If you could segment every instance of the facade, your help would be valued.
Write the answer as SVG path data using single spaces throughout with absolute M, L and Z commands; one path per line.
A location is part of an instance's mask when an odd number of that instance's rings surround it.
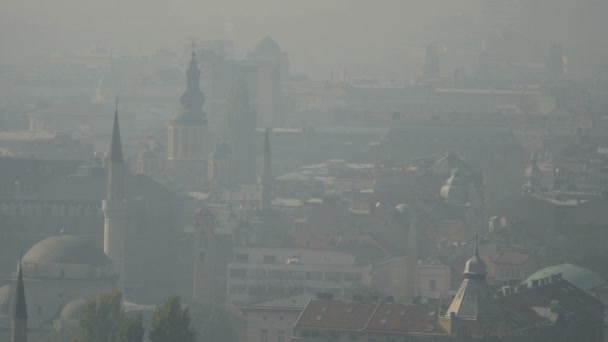
M 486 279 L 487 269 L 476 248 L 474 255 L 466 264 L 463 282 L 447 310 L 438 307 L 416 304 L 398 304 L 392 302 L 392 296 L 382 299 L 353 297 L 353 301 L 333 300 L 332 296 L 323 295 L 309 302 L 294 326 L 293 341 L 408 341 L 567 341 L 575 340 L 594 341 L 603 341 L 604 308 L 602 302 L 593 295 L 576 287 L 557 274 L 516 287 L 505 287 L 495 294 L 488 285 Z
M 310 300 L 314 299 L 314 295 L 306 294 L 302 294 L 253 304 L 240 309 L 245 319 L 246 324 L 244 341 L 249 342 L 258 342 L 262 341 L 271 342 L 288 342 L 292 340 L 293 326 L 303 310 Z
M 235 257 L 234 261 L 228 263 L 227 296 L 228 303 L 236 305 L 244 305 L 287 295 L 310 294 L 321 292 L 330 292 L 341 297 L 345 297 L 349 290 L 361 285 L 371 286 L 371 265 L 358 265 L 355 256 L 349 253 L 332 250 L 298 249 L 254 247 L 236 247 L 234 251 Z

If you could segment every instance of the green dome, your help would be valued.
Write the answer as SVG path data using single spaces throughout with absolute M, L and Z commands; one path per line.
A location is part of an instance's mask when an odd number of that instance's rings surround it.
M 534 280 L 544 278 L 561 272 L 563 280 L 564 279 L 581 289 L 587 291 L 608 284 L 608 281 L 599 275 L 585 268 L 567 263 L 547 267 L 536 272 L 529 277 L 525 282 L 529 284 Z

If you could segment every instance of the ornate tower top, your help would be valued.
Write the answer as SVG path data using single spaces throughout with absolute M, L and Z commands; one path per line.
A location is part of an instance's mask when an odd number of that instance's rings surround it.
M 199 70 L 196 58 L 196 54 L 193 49 L 191 56 L 191 61 L 186 71 L 187 83 L 187 89 L 183 94 L 180 101 L 184 111 L 189 113 L 186 114 L 200 114 L 204 105 L 205 99 L 200 87 L 200 70 Z

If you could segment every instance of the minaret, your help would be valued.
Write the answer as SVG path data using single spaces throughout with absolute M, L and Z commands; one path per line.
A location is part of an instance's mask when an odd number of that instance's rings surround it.
M 271 203 L 272 199 L 271 195 L 272 189 L 271 163 L 271 159 L 269 137 L 269 128 L 266 128 L 265 133 L 265 137 L 263 157 L 263 166 L 261 178 L 260 183 L 260 209 L 263 211 L 269 211 L 271 208 Z
M 112 134 L 112 138 L 108 166 L 107 199 L 103 201 L 102 206 L 105 219 L 104 230 L 104 252 L 114 263 L 115 271 L 119 274 L 118 288 L 124 292 L 126 242 L 127 236 L 127 201 L 124 196 L 123 188 L 124 174 L 124 167 L 119 124 L 117 107 L 119 102 L 117 100 Z
M 12 342 L 27 342 L 27 323 L 28 319 L 25 293 L 22 269 L 20 259 L 18 267 L 18 275 L 15 294 L 15 298 L 13 310 L 12 323 Z

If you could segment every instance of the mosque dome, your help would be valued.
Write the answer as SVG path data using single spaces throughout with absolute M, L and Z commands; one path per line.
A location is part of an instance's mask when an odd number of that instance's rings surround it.
M 281 57 L 281 50 L 279 46 L 271 37 L 267 36 L 258 42 L 253 53 L 254 58 L 267 60 L 272 59 L 277 59 Z
M 86 300 L 81 298 L 70 302 L 64 306 L 61 312 L 60 316 L 60 320 L 65 321 L 78 321 L 80 317 L 80 314 L 82 307 L 86 302 Z
M 39 242 L 35 245 L 24 255 L 22 260 L 24 264 L 84 264 L 93 266 L 104 265 L 111 262 L 109 258 L 92 243 L 77 236 L 66 234 L 50 237 Z
M 0 287 L 0 317 L 6 317 L 10 315 L 10 289 L 9 285 L 5 285 L 5 286 Z
M 563 279 L 564 279 L 583 290 L 588 291 L 601 286 L 608 284 L 608 281 L 596 273 L 588 269 L 571 264 L 565 263 L 544 268 L 532 274 L 525 282 L 530 283 L 534 280 L 549 277 L 561 273 Z

